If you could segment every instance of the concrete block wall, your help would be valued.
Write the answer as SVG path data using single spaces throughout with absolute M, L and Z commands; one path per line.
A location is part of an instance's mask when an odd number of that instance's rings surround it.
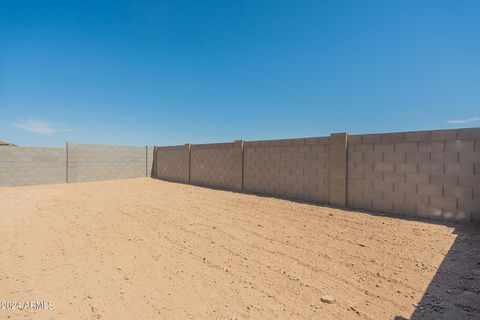
M 347 190 L 347 133 L 338 133 L 330 135 L 330 166 L 329 174 L 330 178 L 329 183 L 329 203 L 336 206 L 346 206 Z
M 154 151 L 154 146 L 135 147 L 92 145 L 68 143 L 66 148 L 48 148 L 5 146 L 0 146 L 0 186 L 11 186 L 90 181 L 133 178 L 139 177 L 152 176 L 153 171 Z
M 248 192 L 279 196 L 323 203 L 329 203 L 329 160 L 329 137 L 324 138 L 314 138 L 256 141 L 245 141 L 244 146 L 244 174 L 243 190 Z
M 190 158 L 184 155 L 183 159 L 189 159 L 189 165 L 184 165 L 182 170 L 175 169 L 175 156 L 161 158 L 157 151 L 156 168 L 165 167 L 163 177 L 185 175 L 190 168 L 190 183 L 283 197 L 382 212 L 425 218 L 480 222 L 480 128 L 444 130 L 357 135 L 349 135 L 345 133 L 333 134 L 328 137 L 256 141 L 238 141 L 231 143 L 192 145 L 190 149 Z
M 155 147 L 153 146 L 146 146 L 146 176 L 149 177 L 155 176 L 154 168 L 155 152 Z
M 8 186 L 118 179 L 152 176 L 174 181 L 255 193 L 266 194 L 335 205 L 419 217 L 451 220 L 480 222 L 480 128 L 358 135 L 334 134 L 328 137 L 258 141 L 238 141 L 225 143 L 163 147 L 132 147 L 89 145 L 68 143 L 67 148 L 35 148 L 4 146 L 0 147 L 0 186 Z
M 428 131 L 359 135 L 349 135 L 348 140 L 348 187 L 347 206 L 356 208 L 430 218 L 480 222 L 480 128 L 468 129 Z
M 135 147 L 117 146 L 97 145 L 68 143 L 67 149 L 68 155 L 68 182 L 79 182 L 105 180 L 134 178 L 146 176 L 147 154 L 146 147 Z
M 39 184 L 62 183 L 66 182 L 66 152 L 65 148 L 44 148 L 28 147 L 0 146 L 0 186 L 10 186 L 33 185 Z
M 242 170 L 241 163 L 243 143 L 240 141 L 229 143 L 201 144 L 196 144 L 191 146 L 190 163 L 190 182 L 194 184 L 236 190 L 241 190 L 241 175 Z
M 154 176 L 160 178 L 171 181 L 186 183 L 190 183 L 190 144 L 185 145 L 161 147 L 156 147 L 155 154 L 155 167 Z

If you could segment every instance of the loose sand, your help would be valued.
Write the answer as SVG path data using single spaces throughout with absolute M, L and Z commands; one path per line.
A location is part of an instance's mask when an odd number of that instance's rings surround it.
M 0 310 L 0 319 L 248 319 L 361 319 L 444 318 L 473 319 L 479 317 L 480 249 L 479 228 L 471 225 L 444 225 L 343 210 L 269 198 L 146 179 L 10 188 L 0 188 L 0 301 L 54 301 L 54 310 Z M 332 295 L 336 302 L 331 304 L 320 301 L 323 295 Z

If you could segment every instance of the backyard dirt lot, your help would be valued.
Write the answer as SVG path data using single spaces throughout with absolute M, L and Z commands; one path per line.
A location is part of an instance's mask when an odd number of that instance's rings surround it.
M 478 225 L 445 225 L 344 210 L 259 196 L 228 192 L 143 178 L 130 180 L 7 188 L 0 188 L 0 301 L 45 301 L 54 303 L 54 310 L 9 310 L 3 302 L 0 319 L 319 319 L 478 319 L 480 315 L 480 234 Z M 325 294 L 334 297 L 333 303 L 321 302 Z

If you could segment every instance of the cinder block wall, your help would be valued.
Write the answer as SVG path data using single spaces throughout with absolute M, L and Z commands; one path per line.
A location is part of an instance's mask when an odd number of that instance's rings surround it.
M 155 151 L 155 147 L 153 146 L 146 146 L 146 176 L 149 177 L 155 176 L 154 169 Z
M 132 147 L 118 146 L 96 145 L 68 143 L 68 182 L 78 182 L 119 179 L 123 179 L 141 177 L 145 177 L 147 170 L 147 147 Z
M 12 186 L 41 184 L 121 179 L 150 176 L 153 174 L 154 146 L 136 147 L 93 145 L 68 143 L 66 148 L 48 148 L 0 146 L 0 186 Z
M 324 138 L 313 138 L 259 141 L 245 141 L 244 146 L 244 175 L 243 190 L 248 192 L 279 196 L 323 203 L 328 203 L 329 199 L 329 137 Z
M 190 183 L 190 145 L 188 145 L 161 147 L 156 147 L 156 152 L 154 176 L 160 178 L 171 181 L 186 183 Z
M 238 141 L 230 143 L 191 145 L 189 158 L 183 153 L 181 159 L 189 159 L 189 167 L 185 164 L 179 169 L 177 156 L 167 147 L 162 147 L 165 152 L 157 152 L 156 167 L 165 170 L 156 176 L 172 179 L 190 174 L 190 183 L 310 201 L 354 208 L 428 218 L 480 222 L 480 128 L 427 131 L 359 135 L 333 134 L 329 137 L 257 141 Z M 189 181 L 184 177 L 183 182 Z
M 462 129 L 460 130 L 447 130 L 360 135 L 349 135 L 348 140 L 348 207 L 401 214 L 405 215 L 468 221 L 480 221 L 480 129 Z
M 236 190 L 241 190 L 241 170 L 241 164 L 235 158 L 242 157 L 242 153 L 238 151 L 242 148 L 243 142 L 234 143 L 197 144 L 191 146 L 190 165 L 190 182 L 194 184 Z
M 24 147 L 0 146 L 0 186 L 13 186 L 41 184 L 62 183 L 66 182 L 66 152 L 65 148 L 46 148 Z

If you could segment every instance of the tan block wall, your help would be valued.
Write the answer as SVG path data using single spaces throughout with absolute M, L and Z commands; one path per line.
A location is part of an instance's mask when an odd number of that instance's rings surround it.
M 236 143 L 218 143 L 214 144 L 204 144 L 192 145 L 191 149 L 190 176 L 190 180 L 192 184 L 208 186 L 236 190 L 241 190 L 241 184 L 239 189 L 237 172 L 242 170 L 235 158 L 242 155 L 238 151 L 239 146 L 236 147 Z
M 279 196 L 324 203 L 329 202 L 329 137 L 323 138 L 312 138 L 262 141 L 248 141 L 244 143 L 244 190 L 249 192 Z
M 330 136 L 330 165 L 329 196 L 329 204 L 337 206 L 346 206 L 347 190 L 347 135 L 346 133 L 337 133 Z
M 178 182 L 189 183 L 189 169 L 190 164 L 189 160 L 190 154 L 190 145 L 182 145 L 180 146 L 156 147 L 156 157 L 155 161 L 156 171 L 154 171 L 156 177 L 167 180 Z
M 443 130 L 383 134 L 353 135 L 348 136 L 348 190 L 347 203 L 349 207 L 402 214 L 404 215 L 467 221 L 480 221 L 480 197 L 479 193 L 480 177 L 480 129 Z

